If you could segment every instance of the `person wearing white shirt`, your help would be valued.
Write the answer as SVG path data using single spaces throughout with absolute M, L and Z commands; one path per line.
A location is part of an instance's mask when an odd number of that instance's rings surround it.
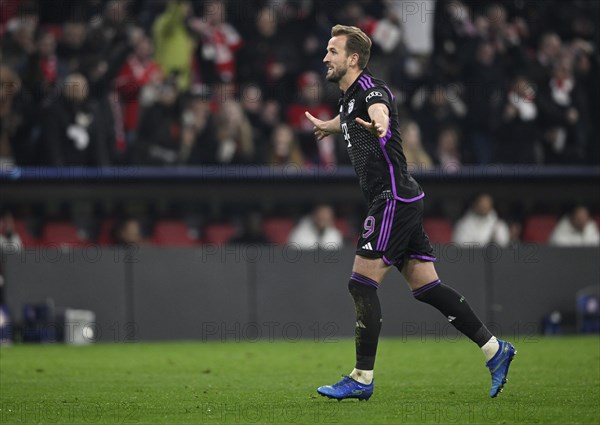
M 341 232 L 335 226 L 333 208 L 327 205 L 320 205 L 315 207 L 311 214 L 302 218 L 289 236 L 288 243 L 297 245 L 301 249 L 324 249 L 335 250 L 341 248 L 343 240 Z
M 458 244 L 470 246 L 485 246 L 492 243 L 505 247 L 509 244 L 510 238 L 510 234 L 507 224 L 499 218 L 493 207 L 493 198 L 488 194 L 481 194 L 475 199 L 470 208 L 463 217 L 459 219 L 454 228 L 453 241 Z
M 549 239 L 550 244 L 556 246 L 566 246 L 570 247 L 577 246 L 596 246 L 600 245 L 600 236 L 597 224 L 591 219 L 589 211 L 585 206 L 577 205 L 571 212 L 560 220 L 554 229 Z

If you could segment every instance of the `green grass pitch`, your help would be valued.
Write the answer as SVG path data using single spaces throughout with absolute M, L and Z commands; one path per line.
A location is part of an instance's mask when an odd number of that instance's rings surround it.
M 490 378 L 480 351 L 464 339 L 455 342 L 412 339 L 405 340 L 386 338 L 381 341 L 377 363 L 375 395 L 367 402 L 348 400 L 339 402 L 318 396 L 315 389 L 319 385 L 332 383 L 353 366 L 353 340 L 343 339 L 327 343 L 308 340 L 296 342 L 242 342 L 110 343 L 79 347 L 56 345 L 19 345 L 0 348 L 0 424 L 44 423 L 63 424 L 207 424 L 224 423 L 387 424 L 454 423 L 458 424 L 525 423 L 553 424 L 600 423 L 600 339 L 596 337 L 568 337 L 554 338 L 530 337 L 513 341 L 519 353 L 514 360 L 504 392 L 494 399 L 488 397 Z

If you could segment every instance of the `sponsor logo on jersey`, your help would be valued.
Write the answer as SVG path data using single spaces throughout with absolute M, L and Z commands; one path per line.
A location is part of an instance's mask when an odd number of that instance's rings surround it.
M 372 99 L 374 97 L 381 97 L 383 96 L 381 92 L 377 91 L 372 91 L 366 98 L 366 102 L 368 103 L 370 99 Z
M 371 243 L 370 242 L 362 246 L 362 249 L 369 250 L 373 250 Z
M 355 99 L 351 99 L 348 105 L 348 114 L 350 114 L 353 110 L 355 103 Z

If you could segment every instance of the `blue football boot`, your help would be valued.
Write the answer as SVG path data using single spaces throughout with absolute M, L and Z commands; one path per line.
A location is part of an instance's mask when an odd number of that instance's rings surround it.
M 335 384 L 319 387 L 317 390 L 318 393 L 329 398 L 333 398 L 339 400 L 350 398 L 355 398 L 361 400 L 367 400 L 372 396 L 374 389 L 374 380 L 368 385 L 358 382 L 348 376 L 343 375 L 343 379 Z
M 498 351 L 496 353 L 486 364 L 491 373 L 492 383 L 490 394 L 492 398 L 497 396 L 502 390 L 504 385 L 507 381 L 507 377 L 510 364 L 517 352 L 511 343 L 498 339 L 499 347 Z

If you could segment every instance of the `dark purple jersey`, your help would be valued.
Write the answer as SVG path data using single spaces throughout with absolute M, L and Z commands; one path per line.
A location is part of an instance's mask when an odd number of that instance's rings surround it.
M 342 133 L 347 145 L 348 152 L 355 171 L 359 178 L 360 186 L 369 205 L 379 199 L 395 199 L 402 202 L 412 202 L 423 198 L 424 194 L 421 188 L 408 172 L 406 160 L 401 143 L 397 106 L 393 95 L 384 82 L 373 77 L 366 69 L 340 98 L 339 103 L 340 118 Z M 376 137 L 354 120 L 357 116 L 368 122 L 372 121 L 368 113 L 368 107 L 376 103 L 382 103 L 389 108 L 390 124 L 387 134 L 382 138 Z

